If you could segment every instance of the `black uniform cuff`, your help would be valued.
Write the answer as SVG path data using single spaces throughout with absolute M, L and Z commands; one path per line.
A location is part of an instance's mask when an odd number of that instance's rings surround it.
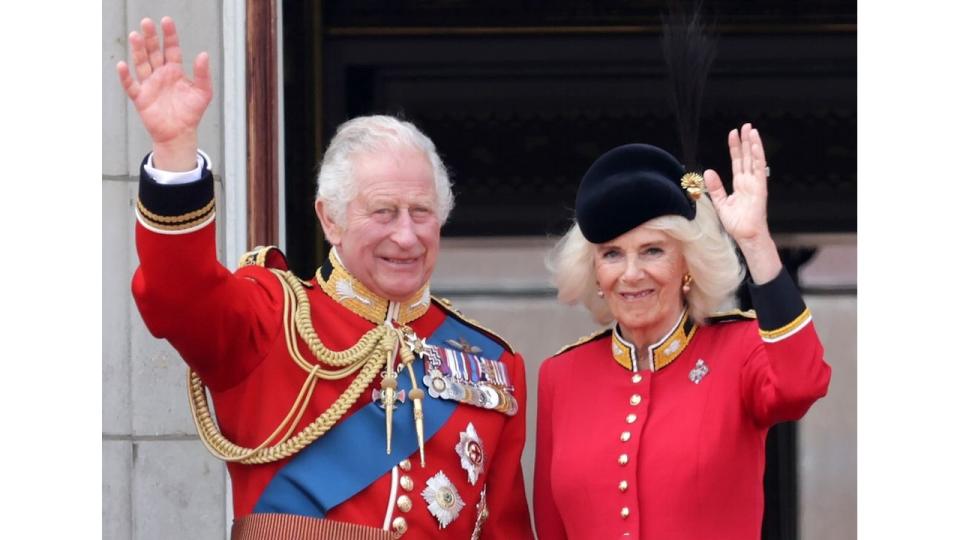
M 210 219 L 214 211 L 214 185 L 212 173 L 208 168 L 205 158 L 201 171 L 201 178 L 197 181 L 180 184 L 159 184 L 144 170 L 149 156 L 141 162 L 137 210 L 139 217 L 147 224 L 163 231 L 175 231 L 192 228 Z
M 784 267 L 777 276 L 771 281 L 762 285 L 757 285 L 750 280 L 748 286 L 761 331 L 766 332 L 775 332 L 783 330 L 795 325 L 797 321 L 809 316 L 807 309 L 798 289 Z

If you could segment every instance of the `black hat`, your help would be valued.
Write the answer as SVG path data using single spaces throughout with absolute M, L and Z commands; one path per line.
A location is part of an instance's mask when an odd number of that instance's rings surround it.
M 594 244 L 606 242 L 653 218 L 665 215 L 680 215 L 692 221 L 696 213 L 694 200 L 703 191 L 702 178 L 694 174 L 685 175 L 684 166 L 668 152 L 652 145 L 642 144 L 629 144 L 614 148 L 601 156 L 592 164 L 583 177 L 577 193 L 575 209 L 577 222 L 586 239 Z M 684 188 L 680 187 L 683 176 Z M 688 188 L 687 182 L 695 184 Z

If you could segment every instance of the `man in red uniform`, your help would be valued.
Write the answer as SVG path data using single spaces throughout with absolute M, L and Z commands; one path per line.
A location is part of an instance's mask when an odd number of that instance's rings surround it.
M 211 452 L 228 462 L 234 497 L 234 538 L 394 538 L 405 533 L 414 538 L 532 538 L 519 459 L 524 445 L 525 378 L 522 358 L 498 337 L 429 295 L 429 281 L 437 256 L 440 229 L 453 205 L 449 182 L 431 141 L 411 124 L 389 117 L 360 117 L 341 126 L 326 153 L 319 177 L 316 210 L 332 249 L 328 261 L 307 281 L 288 273 L 282 254 L 273 247 L 248 252 L 235 274 L 216 261 L 213 180 L 206 158 L 198 152 L 197 127 L 212 95 L 207 54 L 197 55 L 192 82 L 184 76 L 174 21 L 162 19 L 163 47 L 153 22 L 144 18 L 141 32 L 130 35 L 136 79 L 123 61 L 117 66 L 121 82 L 153 140 L 153 152 L 143 160 L 137 210 L 136 240 L 140 263 L 133 280 L 133 293 L 146 325 L 155 336 L 168 339 L 188 364 L 191 374 L 191 405 L 201 438 Z M 207 388 L 217 408 L 214 422 L 207 403 Z

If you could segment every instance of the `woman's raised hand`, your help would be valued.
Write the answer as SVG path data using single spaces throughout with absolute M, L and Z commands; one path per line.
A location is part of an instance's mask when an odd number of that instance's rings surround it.
M 732 165 L 733 191 L 728 195 L 718 174 L 712 168 L 705 171 L 704 178 L 708 192 L 725 229 L 738 243 L 747 242 L 769 234 L 767 224 L 767 165 L 759 132 L 746 122 L 739 131 L 735 129 L 728 134 L 728 142 Z
M 769 231 L 767 219 L 767 183 L 768 169 L 759 132 L 746 122 L 739 131 L 733 129 L 728 136 L 728 144 L 732 163 L 733 191 L 728 195 L 718 174 L 712 169 L 705 171 L 704 178 L 708 192 L 724 228 L 737 243 L 743 253 L 752 277 L 756 283 L 761 284 L 771 280 L 780 272 L 782 265 L 775 245 Z
M 204 113 L 212 98 L 212 86 L 210 76 L 209 57 L 206 52 L 200 52 L 194 61 L 194 80 L 188 79 L 183 70 L 181 51 L 174 21 L 168 16 L 161 20 L 163 35 L 162 47 L 154 22 L 147 17 L 141 21 L 142 34 L 135 31 L 129 35 L 135 79 L 124 61 L 117 63 L 117 71 L 124 90 L 135 106 L 145 127 L 153 141 L 154 164 L 157 168 L 174 171 L 189 170 L 196 166 L 197 128 Z

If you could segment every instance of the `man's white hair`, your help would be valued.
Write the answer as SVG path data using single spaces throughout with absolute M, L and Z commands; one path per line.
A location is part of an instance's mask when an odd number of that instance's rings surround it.
M 352 161 L 358 154 L 388 151 L 392 149 L 407 148 L 423 151 L 432 166 L 437 198 L 436 213 L 441 225 L 446 222 L 454 203 L 451 185 L 446 168 L 437 153 L 434 142 L 411 123 L 384 115 L 356 117 L 340 125 L 324 154 L 317 180 L 316 200 L 322 201 L 336 224 L 345 226 L 347 204 L 357 196 L 357 190 L 352 171 Z
M 705 318 L 719 309 L 732 307 L 733 295 L 744 276 L 744 271 L 737 257 L 733 242 L 723 229 L 712 204 L 706 195 L 698 200 L 695 220 L 689 220 L 677 215 L 662 216 L 643 223 L 642 227 L 661 231 L 680 242 L 682 254 L 692 277 L 691 290 L 685 296 L 690 315 L 698 324 L 702 324 Z M 613 315 L 604 299 L 597 295 L 598 288 L 594 262 L 594 246 L 584 236 L 575 222 L 547 256 L 547 267 L 558 290 L 558 299 L 565 304 L 583 304 L 599 324 L 605 325 L 613 321 Z

